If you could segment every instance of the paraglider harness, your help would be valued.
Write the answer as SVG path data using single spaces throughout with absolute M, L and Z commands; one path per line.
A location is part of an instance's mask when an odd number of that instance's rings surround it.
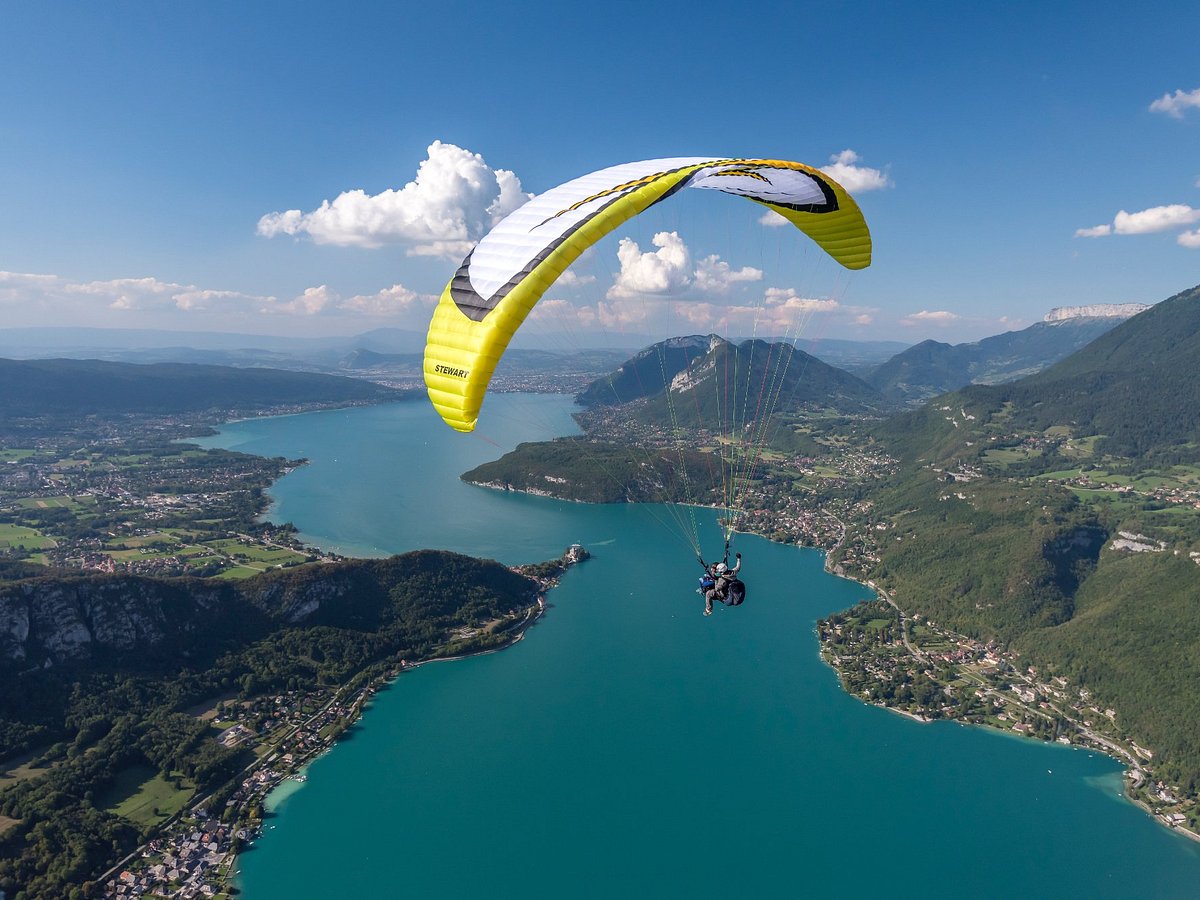
M 746 588 L 743 582 L 735 576 L 725 575 L 726 586 L 724 591 L 716 596 L 719 601 L 728 606 L 738 606 L 744 602 L 746 594 Z M 699 579 L 700 583 L 699 593 L 704 594 L 716 586 L 717 579 L 712 578 L 712 569 L 698 553 L 697 558 L 706 573 Z M 723 563 L 728 568 L 729 545 L 726 541 Z

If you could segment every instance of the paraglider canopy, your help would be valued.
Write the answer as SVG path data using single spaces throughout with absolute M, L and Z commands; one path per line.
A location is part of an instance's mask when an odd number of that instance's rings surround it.
M 431 401 L 446 422 L 458 431 L 473 431 L 490 379 L 512 336 L 547 289 L 583 251 L 624 222 L 683 188 L 707 189 L 744 197 L 769 207 L 808 235 L 831 257 L 850 270 L 870 265 L 871 239 L 863 216 L 851 196 L 825 173 L 796 161 L 744 158 L 673 158 L 627 163 L 582 176 L 539 195 L 500 221 L 472 250 L 443 291 L 430 325 L 424 361 L 424 376 Z

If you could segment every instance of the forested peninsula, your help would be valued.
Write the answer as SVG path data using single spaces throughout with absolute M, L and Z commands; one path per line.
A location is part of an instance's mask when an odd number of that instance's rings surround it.
M 36 750 L 1 785 L 0 889 L 25 897 L 63 897 L 81 889 L 170 818 L 166 809 L 217 790 L 219 801 L 207 804 L 213 816 L 229 819 L 223 798 L 236 791 L 236 778 L 256 757 L 239 742 L 224 745 L 213 739 L 212 722 L 194 709 L 222 704 L 223 717 L 257 697 L 339 690 L 365 684 L 414 661 L 491 649 L 512 641 L 514 627 L 526 621 L 545 583 L 495 563 L 444 552 L 420 551 L 384 560 L 353 560 L 281 570 L 237 582 L 54 573 L 0 583 L 0 676 L 9 687 L 0 696 L 0 738 L 6 759 L 22 750 Z M 137 824 L 118 812 L 123 801 L 145 787 L 157 782 L 162 804 Z

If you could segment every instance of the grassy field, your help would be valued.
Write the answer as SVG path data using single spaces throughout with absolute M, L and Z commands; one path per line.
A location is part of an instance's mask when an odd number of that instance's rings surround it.
M 121 771 L 112 785 L 97 805 L 109 812 L 127 819 L 143 827 L 157 825 L 169 818 L 184 807 L 194 792 L 194 788 L 184 781 L 185 788 L 178 789 L 151 766 L 139 765 Z
M 17 506 L 28 509 L 37 508 L 65 508 L 77 513 L 89 506 L 95 506 L 95 500 L 92 496 L 77 498 L 63 496 L 22 498 L 17 501 Z
M 37 452 L 32 449 L 11 448 L 13 449 L 0 449 L 0 462 L 19 461 L 34 456 Z
M 55 541 L 33 529 L 17 525 L 0 523 L 0 549 L 6 549 L 20 547 L 30 550 L 41 550 L 57 546 Z
M 246 545 L 234 538 L 206 542 L 204 545 L 220 553 L 241 561 L 249 567 L 257 566 L 264 568 L 280 565 L 290 562 L 302 562 L 307 558 L 303 555 L 290 550 Z
M 1007 466 L 1013 463 L 1025 461 L 1035 456 L 1041 455 L 1042 450 L 1032 450 L 1021 447 L 1014 447 L 1010 448 L 999 448 L 987 450 L 983 455 L 984 461 L 990 465 Z
M 29 764 L 41 753 L 47 748 L 41 750 L 25 754 L 20 757 L 6 761 L 0 769 L 0 791 L 19 781 L 37 777 L 46 773 L 50 768 L 34 767 Z
M 241 579 L 260 574 L 262 570 L 249 568 L 244 566 L 238 566 L 226 570 L 214 577 L 226 579 Z

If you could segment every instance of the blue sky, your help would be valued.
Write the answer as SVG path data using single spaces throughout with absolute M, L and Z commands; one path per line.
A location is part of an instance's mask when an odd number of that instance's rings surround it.
M 959 4 L 475 3 L 0 3 L 0 327 L 68 324 L 303 335 L 352 334 L 384 325 L 423 331 L 430 305 L 485 222 L 501 183 L 535 194 L 590 170 L 635 159 L 713 154 L 782 157 L 828 167 L 837 158 L 873 229 L 875 264 L 848 278 L 822 272 L 800 235 L 762 226 L 755 214 L 696 201 L 621 229 L 580 263 L 583 277 L 546 295 L 575 316 L 583 344 L 591 328 L 704 330 L 705 309 L 721 324 L 720 304 L 761 302 L 770 290 L 813 301 L 822 337 L 966 341 L 1038 321 L 1052 306 L 1157 301 L 1200 282 L 1200 5 L 1060 3 Z M 705 297 L 700 263 L 715 256 L 733 272 L 758 271 Z M 668 295 L 637 274 L 671 269 Z M 645 287 L 637 305 L 611 283 Z M 485 193 L 463 194 L 461 178 L 474 178 Z M 637 251 L 617 256 L 622 237 Z

